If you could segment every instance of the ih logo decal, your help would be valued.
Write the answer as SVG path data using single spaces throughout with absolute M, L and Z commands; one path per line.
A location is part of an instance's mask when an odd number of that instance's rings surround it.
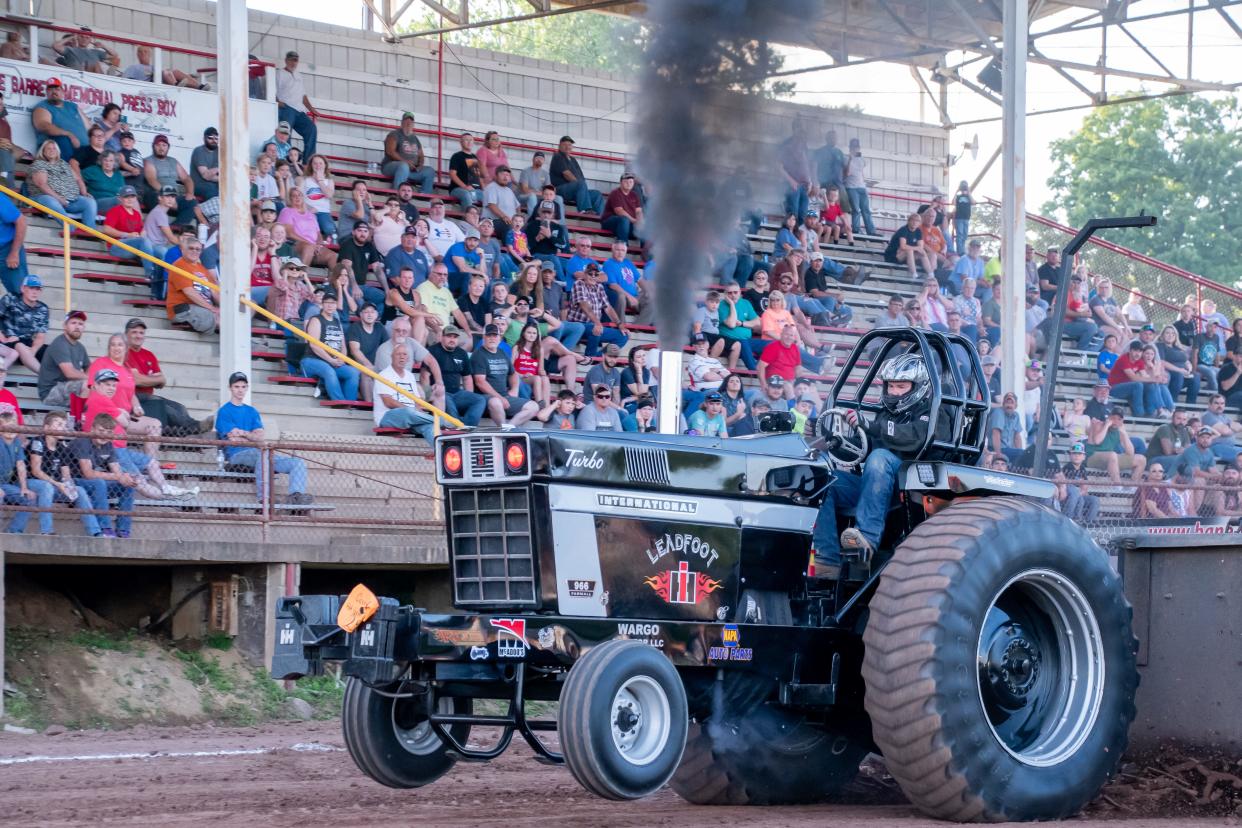
M 529 646 L 525 636 L 526 618 L 516 619 L 491 619 L 489 624 L 500 632 L 497 638 L 497 655 L 501 658 L 522 658 Z
M 697 604 L 705 596 L 720 588 L 723 584 L 705 573 L 690 572 L 688 562 L 683 561 L 678 564 L 678 569 L 673 571 L 665 571 L 645 579 L 645 583 L 653 589 L 666 602 L 674 604 Z

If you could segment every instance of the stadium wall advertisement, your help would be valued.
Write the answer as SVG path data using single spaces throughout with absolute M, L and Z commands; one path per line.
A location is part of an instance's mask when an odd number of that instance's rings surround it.
M 46 80 L 56 76 L 64 83 L 66 100 L 73 101 L 90 119 L 99 114 L 107 103 L 114 102 L 121 106 L 126 123 L 135 136 L 137 148 L 147 155 L 155 135 L 168 135 L 171 153 L 187 166 L 192 149 L 202 144 L 202 134 L 206 127 L 219 125 L 218 96 L 214 93 L 105 75 L 67 70 L 0 59 L 0 91 L 4 94 L 14 143 L 33 152 L 38 151 L 30 116 L 32 109 L 45 98 Z M 257 156 L 263 142 L 271 136 L 277 119 L 275 102 L 247 99 L 250 110 L 250 158 Z

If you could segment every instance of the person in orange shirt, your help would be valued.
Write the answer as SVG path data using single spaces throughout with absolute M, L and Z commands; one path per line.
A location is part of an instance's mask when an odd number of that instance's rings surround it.
M 922 237 L 925 248 L 930 258 L 934 257 L 931 263 L 936 270 L 950 265 L 947 255 L 948 244 L 941 230 L 933 223 L 935 218 L 935 210 L 928 205 L 923 205 L 919 210 Z
M 166 299 L 166 312 L 170 321 L 187 324 L 197 333 L 211 333 L 217 328 L 219 321 L 219 309 L 213 290 L 195 282 L 174 270 L 169 270 L 169 284 Z M 210 271 L 200 262 L 204 244 L 197 239 L 187 239 L 182 246 L 182 257 L 172 263 L 174 267 L 189 272 L 206 282 L 216 285 L 216 280 Z

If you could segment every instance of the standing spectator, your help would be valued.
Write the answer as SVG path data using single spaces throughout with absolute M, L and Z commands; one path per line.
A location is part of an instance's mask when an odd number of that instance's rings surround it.
M 504 149 L 497 131 L 491 130 L 485 134 L 482 145 L 476 153 L 479 159 L 481 179 L 485 186 L 496 178 L 499 168 L 508 166 L 507 154 Z
M 126 351 L 123 364 L 132 374 L 136 393 L 141 401 L 143 411 L 160 422 L 164 434 L 173 436 L 197 434 L 210 430 L 213 417 L 209 416 L 203 419 L 196 418 L 180 403 L 154 393 L 156 389 L 162 389 L 168 384 L 156 355 L 144 347 L 147 325 L 141 318 L 130 318 L 125 325 L 125 337 Z
M 1098 496 L 1088 493 L 1087 488 L 1088 471 L 1085 462 L 1085 445 L 1081 442 L 1074 442 L 1069 451 L 1069 461 L 1061 468 L 1061 474 L 1066 482 L 1066 486 L 1075 488 L 1079 496 L 1067 513 L 1068 517 L 1080 523 L 1092 523 L 1098 519 L 1101 504 Z
M 49 308 L 41 299 L 43 285 L 38 276 L 28 276 L 22 281 L 19 295 L 7 294 L 0 299 L 0 343 L 14 350 L 24 366 L 37 375 L 40 370 L 40 363 L 46 349 L 45 342 L 49 324 Z
M 14 168 L 17 160 L 32 158 L 34 154 L 12 142 L 12 128 L 7 119 L 8 112 L 1 92 L 0 94 L 0 177 L 8 186 L 12 187 L 14 183 Z
M 87 143 L 90 123 L 74 102 L 65 100 L 63 84 L 59 78 L 53 76 L 45 82 L 46 98 L 35 105 L 31 111 L 32 124 L 41 151 L 44 143 L 50 139 L 55 142 L 59 150 L 57 158 L 64 159 L 71 157 L 75 149 Z M 35 156 L 44 157 L 40 150 Z
M 129 538 L 132 530 L 132 511 L 139 480 L 122 468 L 119 453 L 112 439 L 118 422 L 108 414 L 99 414 L 95 418 L 89 437 L 75 438 L 69 447 L 76 462 L 75 483 L 88 491 L 95 510 L 106 513 L 99 516 L 100 534 L 105 537 Z M 112 499 L 116 499 L 118 515 L 114 531 L 112 519 L 107 513 Z
M 436 258 L 443 259 L 448 249 L 453 245 L 464 240 L 464 234 L 459 225 L 445 218 L 445 204 L 440 198 L 432 198 L 429 207 L 429 214 L 426 219 L 430 234 L 426 242 L 428 247 Z
M 388 340 L 388 332 L 383 326 L 377 324 L 378 310 L 374 304 L 367 302 L 361 306 L 358 320 L 350 324 L 346 336 L 348 355 L 356 362 L 379 373 L 382 369 L 376 365 L 378 349 Z M 359 381 L 362 399 L 374 398 L 371 376 L 361 374 Z
M 338 259 L 337 253 L 328 248 L 326 239 L 321 238 L 319 223 L 313 210 L 308 207 L 303 191 L 296 186 L 289 190 L 289 203 L 279 215 L 278 222 L 284 226 L 290 239 L 294 244 L 297 257 L 311 266 L 335 267 Z
M 859 139 L 854 138 L 849 140 L 849 151 L 843 175 L 843 183 L 851 203 L 852 217 L 852 233 L 858 235 L 864 225 L 868 235 L 876 235 L 870 208 L 867 190 L 867 159 L 863 156 Z
M 1124 469 L 1131 472 L 1131 480 L 1136 481 L 1141 479 L 1146 463 L 1146 456 L 1137 453 L 1134 444 L 1124 426 L 1124 413 L 1120 407 L 1113 407 L 1109 412 L 1105 422 L 1093 428 L 1086 446 L 1088 458 L 1087 463 L 1088 468 L 1107 470 L 1111 482 L 1118 485 L 1121 481 L 1120 471 Z
M 638 238 L 638 230 L 643 218 L 643 209 L 637 194 L 634 190 L 635 176 L 627 171 L 621 175 L 619 187 L 609 193 L 604 206 L 604 216 L 601 221 L 601 227 L 622 242 L 628 242 L 632 238 Z
M 67 503 L 87 513 L 80 516 L 87 536 L 102 538 L 101 519 L 88 512 L 95 509 L 95 500 L 102 501 L 107 510 L 106 484 L 100 483 L 104 490 L 101 497 L 93 499 L 91 493 L 95 486 L 84 485 L 87 481 L 75 481 L 74 476 L 81 473 L 70 443 L 60 436 L 69 430 L 66 416 L 63 412 L 53 411 L 46 414 L 43 422 L 44 432 L 29 439 L 27 450 L 30 476 L 47 483 L 52 488 L 52 497 L 47 506 L 54 502 Z M 53 516 L 50 511 L 41 511 L 39 516 L 41 533 L 54 535 Z
M 579 212 L 599 214 L 603 211 L 603 197 L 599 192 L 590 188 L 579 163 L 572 155 L 575 142 L 570 136 L 564 135 L 558 143 L 558 151 L 553 156 L 550 167 L 550 181 L 556 189 L 556 194 L 562 198 L 565 203 L 571 203 L 577 206 Z
M 218 326 L 220 310 L 216 303 L 213 288 L 217 282 L 213 275 L 201 262 L 203 243 L 192 236 L 182 240 L 181 249 L 182 256 L 174 262 L 174 269 L 169 272 L 169 287 L 165 303 L 167 316 L 170 321 L 189 325 L 191 329 L 200 334 L 213 332 Z M 183 271 L 197 277 L 200 281 L 195 281 L 178 272 Z
M 455 326 L 448 326 L 444 331 L 439 342 L 427 349 L 438 368 L 444 397 L 446 410 L 469 427 L 477 426 L 488 404 L 488 397 L 475 391 L 471 355 L 457 345 L 462 332 Z
M 1002 454 L 1011 463 L 1016 463 L 1025 451 L 1025 428 L 1021 418 L 1017 412 L 1017 395 L 1013 392 L 1007 392 L 1003 395 L 1001 408 L 992 408 L 988 418 L 989 448 L 995 454 Z
M 421 143 L 415 132 L 415 118 L 412 112 L 407 111 L 403 113 L 399 128 L 393 130 L 385 136 L 383 174 L 391 179 L 393 188 L 398 188 L 407 181 L 412 181 L 418 185 L 420 193 L 428 194 L 432 192 L 435 184 L 435 170 L 426 161 Z
M 835 130 L 829 128 L 825 135 L 825 144 L 813 152 L 812 157 L 816 165 L 817 181 L 826 193 L 835 188 L 840 192 L 843 188 L 842 180 L 846 162 L 846 155 L 837 145 L 837 135 Z M 835 217 L 831 219 L 825 218 L 825 221 L 835 221 Z
M 481 347 L 472 354 L 470 361 L 475 390 L 487 398 L 487 412 L 495 424 L 504 426 L 507 417 L 513 426 L 518 426 L 528 421 L 538 413 L 540 407 L 536 403 L 522 399 L 518 393 L 520 383 L 509 357 L 499 349 L 501 329 L 493 324 L 488 324 L 485 328 Z
M 1143 359 L 1143 344 L 1138 340 L 1132 340 L 1129 344 L 1127 353 L 1119 357 L 1109 373 L 1109 380 L 1112 396 L 1127 400 L 1135 417 L 1147 417 L 1159 408 L 1159 400 L 1154 383 L 1145 381 L 1144 372 L 1147 366 Z
M 956 252 L 959 257 L 965 255 L 972 209 L 975 201 L 971 193 L 969 182 L 962 180 L 954 197 L 953 220 L 953 233 Z
M 429 443 L 434 440 L 434 418 L 408 397 L 398 393 L 383 383 L 376 383 L 374 387 L 373 406 L 373 417 L 377 427 L 402 429 L 417 434 Z M 405 344 L 397 344 L 392 351 L 392 363 L 378 375 L 415 398 L 422 399 L 423 395 L 417 376 L 407 370 L 410 362 L 409 347 Z
M 59 146 L 55 141 L 47 140 L 40 147 L 36 159 L 30 166 L 28 186 L 34 201 L 57 212 L 77 219 L 83 224 L 93 228 L 96 222 L 97 206 L 94 198 L 89 195 L 85 183 L 77 172 L 61 157 Z
M 795 216 L 799 226 L 803 221 L 808 209 L 809 190 L 813 182 L 809 151 L 807 146 L 805 125 L 801 118 L 795 118 L 791 130 L 791 135 L 782 142 L 778 151 L 781 175 L 785 184 L 784 199 L 784 212 Z
M 608 300 L 603 284 L 605 279 L 602 269 L 593 263 L 585 270 L 585 278 L 575 279 L 570 306 L 566 313 L 568 321 L 580 323 L 588 327 L 584 352 L 587 357 L 599 356 L 601 342 L 622 347 L 629 340 L 629 332 L 623 317 L 618 315 Z M 602 323 L 605 315 L 612 319 L 616 327 L 607 327 Z
M 71 310 L 65 317 L 61 334 L 52 341 L 41 360 L 37 388 L 40 400 L 49 406 L 69 409 L 72 396 L 84 397 L 87 377 L 86 371 L 90 361 L 86 349 L 80 342 L 88 318 L 84 311 Z
M 496 234 L 501 238 L 507 238 L 519 209 L 518 198 L 513 189 L 511 169 L 503 164 L 495 168 L 494 175 L 484 188 L 482 202 L 492 222 Z
M 910 213 L 906 225 L 896 230 L 890 239 L 883 255 L 885 261 L 891 264 L 905 265 L 910 279 L 917 279 L 919 266 L 923 269 L 924 274 L 931 276 L 934 272 L 931 260 L 923 245 L 922 233 L 920 229 L 920 216 L 916 213 Z
M 13 430 L 17 427 L 15 411 L 3 408 L 0 412 L 0 489 L 3 493 L 3 503 L 27 507 L 36 506 L 40 509 L 40 532 L 45 535 L 53 534 L 52 515 L 46 510 L 50 508 L 54 493 L 52 486 L 45 479 L 29 479 L 24 437 Z M 22 534 L 31 516 L 30 511 L 17 511 L 10 520 L 6 531 L 11 534 Z
M 307 345 L 309 353 L 301 359 L 301 368 L 304 375 L 318 379 L 322 384 L 330 400 L 357 401 L 360 371 L 311 340 Z M 339 353 L 346 353 L 345 330 L 337 315 L 339 299 L 335 290 L 325 290 L 322 299 L 320 314 L 309 319 L 306 324 L 306 333 L 314 340 L 318 340 Z
M 102 232 L 111 237 L 123 241 L 130 247 L 154 257 L 156 252 L 144 234 L 144 220 L 140 210 L 137 191 L 132 187 L 126 185 L 119 190 L 119 203 L 109 209 L 105 216 Z M 120 259 L 127 260 L 139 259 L 149 283 L 155 280 L 158 268 L 150 259 L 141 259 L 134 253 L 119 246 L 108 244 L 109 252 Z
M 0 279 L 8 295 L 17 294 L 28 275 L 24 242 L 27 230 L 28 220 L 6 194 L 0 192 Z
M 229 377 L 230 400 L 222 404 L 215 417 L 217 439 L 231 442 L 224 449 L 227 464 L 250 469 L 255 472 L 257 497 L 261 503 L 264 498 L 263 465 L 259 446 L 265 442 L 263 422 L 257 409 L 245 402 L 249 387 L 247 375 L 241 372 L 236 372 Z M 313 497 L 307 491 L 307 472 L 305 463 L 302 459 L 272 452 L 270 465 L 274 473 L 289 475 L 289 495 L 283 502 L 294 505 L 307 505 L 313 503 Z
M 460 149 L 451 156 L 449 163 L 450 193 L 458 202 L 463 210 L 482 201 L 482 185 L 479 161 L 473 150 L 473 135 L 466 131 L 459 138 Z
M 299 56 L 296 51 L 291 50 L 286 53 L 284 67 L 276 72 L 276 97 L 278 105 L 278 117 L 280 121 L 287 122 L 302 137 L 304 144 L 303 150 L 306 157 L 315 155 L 317 143 L 317 128 L 316 121 L 318 114 L 306 94 L 303 76 L 298 70 Z
M 190 162 L 190 176 L 194 185 L 194 192 L 198 198 L 205 200 L 219 195 L 220 168 L 219 163 L 219 131 L 213 126 L 205 129 L 203 133 L 203 143 L 192 151 Z
M 163 134 L 155 136 L 152 147 L 152 155 L 145 158 L 143 175 L 145 186 L 143 202 L 144 209 L 151 209 L 164 188 L 173 187 L 178 190 L 177 223 L 186 224 L 194 220 L 194 208 L 197 204 L 193 182 L 185 168 L 169 154 L 169 139 Z

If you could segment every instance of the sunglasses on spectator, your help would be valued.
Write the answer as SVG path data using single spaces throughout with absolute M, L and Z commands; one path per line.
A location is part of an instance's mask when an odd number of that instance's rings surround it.
M 610 392 L 603 391 L 605 392 L 596 392 L 595 397 L 597 399 L 611 399 L 611 395 Z

